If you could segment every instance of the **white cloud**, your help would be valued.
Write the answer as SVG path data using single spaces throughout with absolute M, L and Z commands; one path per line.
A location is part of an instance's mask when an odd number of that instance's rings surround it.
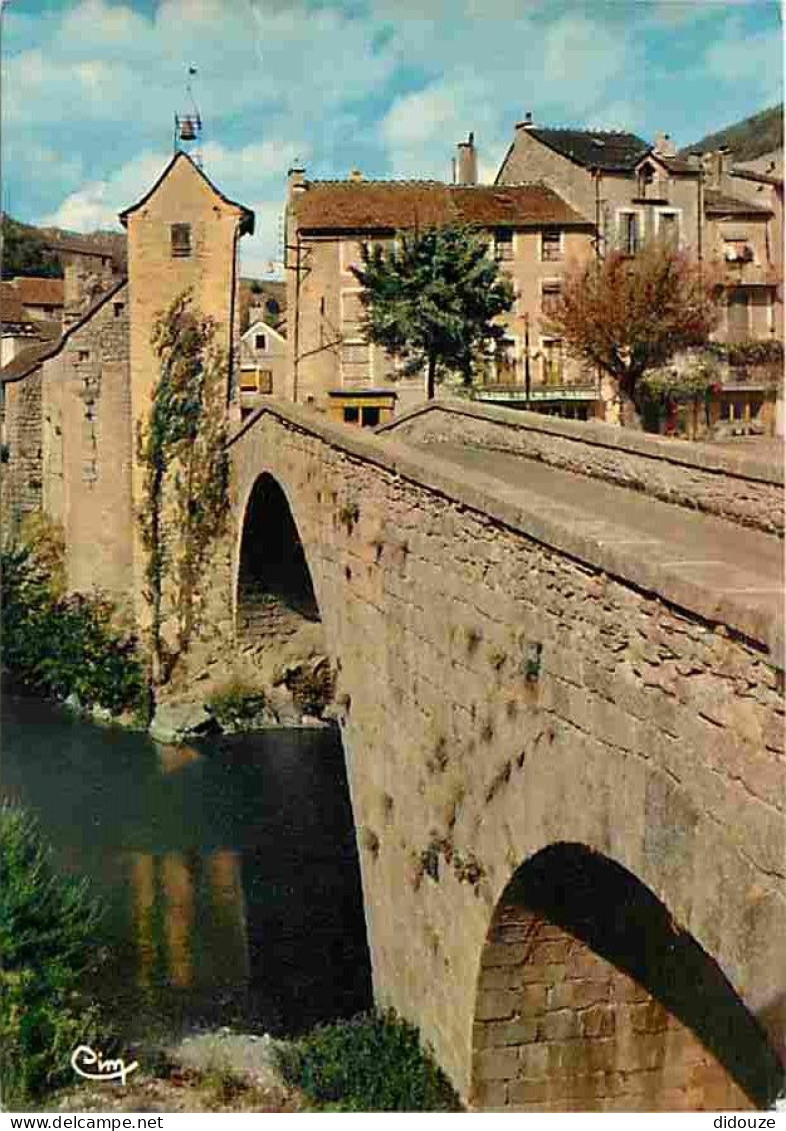
M 773 74 L 773 61 L 781 58 L 781 37 L 777 32 L 746 33 L 737 18 L 730 18 L 726 23 L 722 37 L 709 45 L 704 56 L 703 65 L 713 78 L 724 84 L 746 82 L 761 86 L 762 95 L 770 91 L 779 92 L 782 81 L 782 74 Z
M 240 244 L 242 269 L 245 274 L 270 274 L 269 264 L 281 258 L 281 219 L 285 202 L 285 172 L 299 148 L 295 143 L 273 139 L 237 149 L 226 148 L 217 143 L 206 145 L 203 152 L 204 171 L 222 192 L 255 211 L 255 235 L 244 237 Z M 79 231 L 118 227 L 118 213 L 142 197 L 161 174 L 172 155 L 164 153 L 143 152 L 110 173 L 106 178 L 89 182 L 65 198 L 57 210 L 44 218 L 44 223 Z M 268 188 L 268 197 L 260 197 L 260 188 Z
M 4 17 L 3 120 L 6 181 L 24 182 L 30 220 L 44 212 L 68 217 L 72 227 L 104 223 L 150 184 L 150 161 L 170 148 L 173 113 L 189 109 L 185 74 L 190 63 L 198 68 L 193 88 L 205 124 L 205 169 L 234 199 L 259 203 L 261 236 L 247 242 L 260 262 L 275 254 L 268 226 L 284 201 L 286 168 L 296 156 L 308 161 L 311 176 L 345 175 L 355 163 L 371 176 L 448 177 L 456 143 L 475 131 L 482 178 L 492 179 L 512 137 L 514 123 L 529 109 L 540 123 L 627 127 L 647 136 L 653 109 L 674 84 L 646 55 L 646 28 L 657 28 L 660 43 L 672 24 L 677 38 L 697 7 L 686 0 L 622 0 L 569 5 L 541 0 L 351 0 L 326 0 L 318 7 L 305 0 L 159 0 L 135 11 L 130 0 L 60 0 L 60 6 L 32 17 L 11 5 Z M 775 33 L 744 36 L 723 4 L 702 0 L 699 7 L 715 14 L 702 30 L 707 51 L 690 66 L 706 83 L 731 82 L 766 95 L 780 85 L 780 69 L 773 66 Z M 56 155 L 44 175 L 45 157 L 26 157 L 32 147 Z
M 119 227 L 118 213 L 141 197 L 158 177 L 169 159 L 164 153 L 142 153 L 113 172 L 105 179 L 88 182 L 83 187 L 67 196 L 55 213 L 44 218 L 44 223 L 59 226 L 77 231 L 88 231 L 95 228 L 106 228 Z

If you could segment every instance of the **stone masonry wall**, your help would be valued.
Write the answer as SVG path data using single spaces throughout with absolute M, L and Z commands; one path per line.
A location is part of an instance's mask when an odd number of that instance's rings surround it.
M 26 515 L 41 508 L 42 496 L 41 369 L 17 382 L 7 382 L 4 389 L 4 442 L 8 447 L 8 461 L 0 469 L 2 510 L 4 527 L 14 529 Z
M 481 1108 L 508 1111 L 659 1111 L 746 1110 L 751 1101 L 696 1037 L 641 986 L 566 931 L 517 905 L 502 905 L 498 911 L 482 960 L 474 1034 L 474 1104 Z
M 129 602 L 133 584 L 132 561 L 133 514 L 131 504 L 131 467 L 132 439 L 130 399 L 127 287 L 113 293 L 89 321 L 71 334 L 61 353 L 44 364 L 43 402 L 44 424 L 44 507 L 53 518 L 62 522 L 65 530 L 68 587 L 81 592 L 97 587 L 125 604 Z
M 426 456 L 320 420 L 306 411 L 279 404 L 248 423 L 231 447 L 237 514 L 260 472 L 271 472 L 287 494 L 305 548 L 332 664 L 338 671 L 337 694 L 361 859 L 376 999 L 416 1022 L 464 1097 L 471 1089 L 473 1021 L 481 956 L 495 906 L 515 870 L 546 846 L 560 842 L 580 844 L 620 864 L 649 888 L 722 970 L 750 1012 L 764 1023 L 773 1046 L 786 1051 L 785 987 L 781 941 L 786 933 L 786 763 L 783 742 L 783 684 L 764 647 L 528 536 L 526 513 L 473 488 L 471 472 L 456 479 Z M 235 531 L 235 577 L 240 535 Z
M 457 443 L 490 450 L 510 452 L 569 471 L 602 479 L 690 509 L 696 509 L 748 527 L 782 535 L 784 530 L 783 469 L 767 469 L 748 461 L 709 454 L 686 443 L 664 441 L 640 435 L 623 437 L 610 425 L 547 421 L 532 414 L 505 410 L 441 405 L 385 425 L 381 431 L 418 444 Z

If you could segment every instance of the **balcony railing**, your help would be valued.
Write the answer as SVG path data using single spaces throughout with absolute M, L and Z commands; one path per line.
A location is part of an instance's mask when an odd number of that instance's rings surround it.
M 600 395 L 598 382 L 566 383 L 550 385 L 534 384 L 530 387 L 529 402 L 560 401 L 593 401 L 598 399 Z M 505 401 L 513 403 L 524 403 L 527 399 L 526 387 L 522 384 L 489 384 L 473 390 L 473 399 L 482 401 L 484 400 Z

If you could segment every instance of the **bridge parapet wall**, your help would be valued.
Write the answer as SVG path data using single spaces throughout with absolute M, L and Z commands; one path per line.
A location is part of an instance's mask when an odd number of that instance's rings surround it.
M 771 663 L 766 625 L 739 601 L 726 622 L 700 592 L 678 589 L 675 579 L 647 574 L 647 565 L 595 546 L 511 495 L 491 494 L 484 476 L 462 475 L 425 453 L 329 423 L 296 406 L 272 405 L 244 425 L 231 445 L 238 520 L 259 474 L 270 472 L 288 497 L 311 571 L 330 658 L 338 670 L 337 694 L 359 841 L 376 997 L 416 1022 L 463 1094 L 470 1095 L 477 978 L 494 907 L 519 864 L 553 843 L 578 843 L 619 863 L 650 889 L 721 968 L 750 1011 L 767 1027 L 774 1045 L 786 1044 L 781 940 L 786 932 L 786 785 L 781 678 Z
M 668 441 L 640 433 L 632 433 L 603 423 L 564 421 L 534 413 L 449 401 L 438 401 L 404 413 L 375 431 L 419 444 L 449 443 L 511 453 L 571 472 L 610 482 L 679 506 L 715 515 L 741 525 L 784 536 L 783 467 L 757 457 L 714 450 L 711 446 L 680 441 Z

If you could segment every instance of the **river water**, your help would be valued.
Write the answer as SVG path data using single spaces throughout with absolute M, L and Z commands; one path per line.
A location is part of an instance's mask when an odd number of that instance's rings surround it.
M 98 944 L 110 948 L 99 989 L 126 1032 L 149 1033 L 151 1026 L 171 1035 L 201 1025 L 235 1025 L 279 1035 L 299 1033 L 318 1021 L 351 1014 L 371 1004 L 370 976 L 355 838 L 340 737 L 330 730 L 273 731 L 181 747 L 158 747 L 146 735 L 99 727 L 67 716 L 55 706 L 5 693 L 2 702 L 0 797 L 24 804 L 38 816 L 62 870 L 88 876 L 108 908 Z

